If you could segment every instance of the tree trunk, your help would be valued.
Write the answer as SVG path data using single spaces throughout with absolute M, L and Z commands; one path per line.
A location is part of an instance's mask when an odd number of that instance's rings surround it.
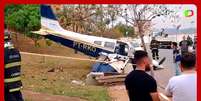
M 37 47 L 38 47 L 37 40 L 36 39 L 32 39 L 34 40 L 34 46 Z
M 15 33 L 16 37 L 15 38 L 17 44 L 18 42 L 18 32 Z
M 78 32 L 78 27 L 79 26 L 75 25 L 75 32 Z M 74 53 L 77 54 L 78 54 L 78 52 L 75 48 L 74 50 Z
M 140 37 L 142 44 L 142 45 L 144 49 L 144 51 L 148 52 L 147 51 L 146 46 L 144 40 L 143 36 L 144 37 L 140 32 Z
M 138 29 L 141 41 L 142 45 L 144 49 L 144 51 L 148 52 L 147 51 L 146 46 L 145 44 L 143 36 L 144 37 L 142 30 L 142 25 L 140 24 L 138 24 Z
M 147 51 L 146 46 L 144 40 L 143 36 L 144 38 L 144 36 L 140 28 L 139 23 L 137 29 L 138 27 L 138 31 L 137 31 L 139 35 L 141 40 L 142 46 L 144 49 L 144 51 L 148 52 Z M 134 33 L 135 34 L 136 29 L 135 28 L 133 25 Z

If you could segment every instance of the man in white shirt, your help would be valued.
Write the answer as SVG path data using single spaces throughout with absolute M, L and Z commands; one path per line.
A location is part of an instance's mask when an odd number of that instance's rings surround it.
M 181 60 L 180 66 L 182 73 L 181 75 L 172 77 L 169 81 L 169 82 L 166 88 L 166 95 L 170 97 L 172 97 L 173 101 L 197 101 L 197 74 L 195 68 L 196 60 L 196 56 L 192 53 L 186 53 L 182 55 Z

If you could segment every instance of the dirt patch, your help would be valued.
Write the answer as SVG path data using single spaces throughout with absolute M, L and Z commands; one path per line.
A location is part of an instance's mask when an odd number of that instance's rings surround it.
M 109 86 L 108 88 L 108 92 L 112 100 L 113 101 L 129 101 L 129 100 L 125 86 L 126 85 L 117 85 L 113 86 Z
M 23 90 L 25 91 L 22 91 L 24 98 L 29 101 L 87 101 L 82 99 L 75 97 L 70 97 L 58 95 L 53 95 L 42 93 L 29 91 Z

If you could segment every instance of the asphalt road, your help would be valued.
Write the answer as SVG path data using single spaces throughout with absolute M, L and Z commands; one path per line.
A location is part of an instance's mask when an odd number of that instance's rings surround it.
M 173 57 L 172 50 L 170 49 L 159 49 L 159 59 L 160 57 L 159 61 L 160 60 L 164 57 L 166 57 L 166 59 L 162 65 L 164 66 L 164 69 L 162 69 L 154 71 L 154 75 L 155 75 L 154 77 L 156 80 L 158 84 L 159 91 L 163 93 L 164 93 L 164 89 L 168 83 L 169 79 L 173 76 L 174 76 L 174 65 L 172 57 Z M 151 57 L 152 54 L 151 53 L 150 49 L 148 49 L 149 56 Z

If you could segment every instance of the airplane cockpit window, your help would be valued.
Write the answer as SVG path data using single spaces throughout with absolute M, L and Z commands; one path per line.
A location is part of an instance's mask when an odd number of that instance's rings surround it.
M 113 42 L 105 42 L 104 47 L 112 49 L 114 49 L 115 45 L 115 43 Z
M 118 43 L 115 50 L 116 53 L 122 55 L 127 56 L 129 50 L 129 46 L 127 44 L 123 43 Z
M 102 41 L 94 41 L 94 44 L 101 45 L 102 43 Z

